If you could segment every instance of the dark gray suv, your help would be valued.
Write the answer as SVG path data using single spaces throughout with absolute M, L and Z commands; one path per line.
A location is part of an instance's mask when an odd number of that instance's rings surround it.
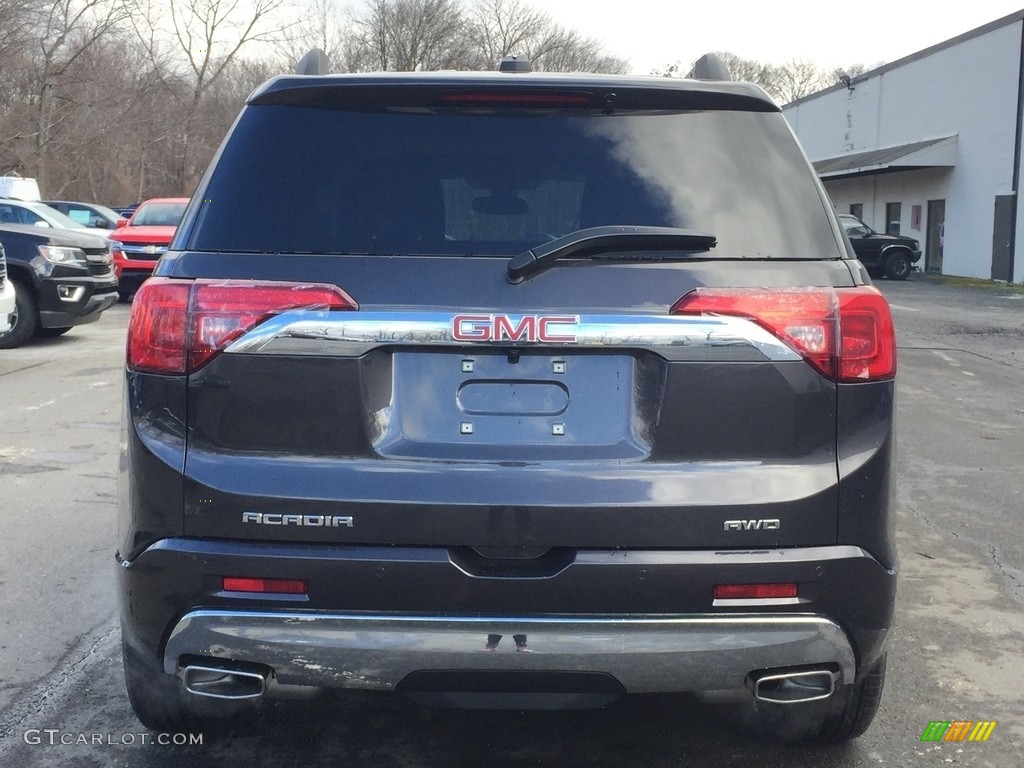
M 275 77 L 252 94 L 189 206 L 170 249 L 134 301 L 129 332 L 118 560 L 126 679 L 131 703 L 143 724 L 166 730 L 224 716 L 295 689 L 340 688 L 403 692 L 424 703 L 466 707 L 584 707 L 636 692 L 743 690 L 782 737 L 843 740 L 863 733 L 879 705 L 895 594 L 897 561 L 891 526 L 895 344 L 889 308 L 849 249 L 823 190 L 775 104 L 758 87 L 736 82 L 527 73 L 418 73 Z

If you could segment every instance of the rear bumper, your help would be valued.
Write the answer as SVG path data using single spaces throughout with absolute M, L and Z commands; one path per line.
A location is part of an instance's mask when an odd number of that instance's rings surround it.
M 123 261 L 115 260 L 115 270 L 117 275 L 119 292 L 123 294 L 135 294 L 144 282 L 152 275 L 156 262 Z
M 613 677 L 627 693 L 667 692 L 742 688 L 748 673 L 772 667 L 833 666 L 847 683 L 855 679 L 855 657 L 847 637 L 837 624 L 821 617 L 796 615 L 678 616 L 472 617 L 318 614 L 276 612 L 198 610 L 181 617 L 172 631 L 163 657 L 164 671 L 174 675 L 183 657 L 216 658 L 259 663 L 273 668 L 277 682 L 288 685 L 393 690 L 414 671 L 468 672 L 517 671 L 597 673 Z
M 752 671 L 812 665 L 833 668 L 849 684 L 883 653 L 895 602 L 896 575 L 859 547 L 843 546 L 747 551 L 626 551 L 578 550 L 557 572 L 539 576 L 494 576 L 469 573 L 457 555 L 443 548 L 355 547 L 165 539 L 118 567 L 122 622 L 126 642 L 167 672 L 217 659 L 266 665 L 282 684 L 391 690 L 412 672 L 501 671 L 589 672 L 612 676 L 629 692 L 738 689 Z M 712 599 L 714 584 L 792 582 L 799 584 L 799 599 L 726 603 Z M 309 585 L 306 595 L 263 595 L 222 591 L 224 576 L 302 579 Z M 524 636 L 530 654 L 517 651 L 517 635 Z M 490 652 L 487 643 L 499 634 L 503 637 Z
M 40 324 L 45 328 L 69 327 L 98 321 L 102 312 L 117 302 L 117 283 L 109 275 L 105 277 L 70 277 L 52 276 L 42 281 L 39 290 L 39 310 Z

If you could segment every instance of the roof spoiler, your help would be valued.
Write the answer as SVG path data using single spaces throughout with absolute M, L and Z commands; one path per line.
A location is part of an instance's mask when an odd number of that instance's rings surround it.
M 329 73 L 330 69 L 329 60 L 325 52 L 318 48 L 313 48 L 302 57 L 297 64 L 296 69 L 296 74 L 301 75 L 325 75 Z
M 716 53 L 708 53 L 697 59 L 686 78 L 710 81 L 731 81 L 732 77 L 728 67 Z

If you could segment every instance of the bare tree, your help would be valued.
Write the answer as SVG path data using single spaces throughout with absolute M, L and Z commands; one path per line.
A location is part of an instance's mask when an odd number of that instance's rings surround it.
M 281 13 L 284 0 L 179 0 L 169 4 L 168 19 L 161 18 L 149 0 L 127 0 L 134 4 L 133 20 L 139 40 L 145 47 L 151 64 L 161 78 L 167 93 L 178 105 L 175 123 L 177 130 L 171 140 L 176 160 L 172 193 L 190 194 L 219 139 L 199 118 L 203 99 L 234 65 L 245 47 L 257 42 L 280 43 L 291 24 Z
M 363 64 L 369 69 L 399 71 L 433 70 L 445 68 L 458 68 L 468 52 L 463 38 L 464 21 L 461 9 L 455 0 L 371 0 L 365 15 L 356 20 L 361 45 L 367 55 L 363 56 Z
M 340 11 L 334 0 L 312 0 L 300 20 L 291 28 L 287 38 L 276 47 L 284 61 L 283 66 L 289 70 L 311 49 L 318 48 L 325 52 L 334 71 L 345 67 L 350 56 L 353 21 Z
M 110 0 L 54 0 L 45 13 L 42 23 L 37 75 L 35 141 L 36 163 L 35 174 L 44 186 L 50 181 L 50 169 L 47 162 L 54 126 L 60 120 L 72 120 L 79 111 L 74 104 L 64 101 L 62 109 L 58 110 L 56 94 L 57 81 L 74 68 L 77 62 L 124 20 L 125 14 L 123 6 Z
M 11 60 L 19 54 L 27 44 L 42 12 L 42 3 L 38 0 L 0 0 L 0 83 L 4 74 L 5 69 L 9 68 Z
M 791 102 L 825 87 L 824 75 L 812 61 L 795 58 L 775 68 L 775 88 L 778 100 L 783 103 Z
M 628 70 L 628 62 L 624 59 L 605 53 L 603 45 L 597 39 L 585 37 L 579 31 L 551 25 L 528 53 L 535 69 L 554 72 L 598 72 L 623 74 Z
M 537 46 L 537 41 L 553 24 L 546 13 L 520 0 L 477 0 L 468 13 L 466 35 L 479 59 L 473 69 L 494 69 L 503 57 L 513 54 L 526 54 Z

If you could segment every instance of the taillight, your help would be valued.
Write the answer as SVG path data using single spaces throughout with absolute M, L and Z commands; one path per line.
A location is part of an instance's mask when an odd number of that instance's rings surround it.
M 540 107 L 554 108 L 563 107 L 588 107 L 592 100 L 591 94 L 570 91 L 514 90 L 500 91 L 451 91 L 440 94 L 439 100 L 442 104 L 472 107 Z
M 888 303 L 877 289 L 868 286 L 857 288 L 836 290 L 840 307 L 841 344 L 839 351 L 838 380 L 842 382 L 855 382 L 892 378 L 896 372 L 896 345 L 894 325 Z
M 672 314 L 701 314 L 745 317 L 759 324 L 793 349 L 826 377 L 841 382 L 863 382 L 892 378 L 897 370 L 894 327 L 887 302 L 879 291 L 870 285 L 853 288 L 740 288 L 736 289 L 698 288 L 684 295 L 671 309 Z
M 288 310 L 303 309 L 355 310 L 357 303 L 336 285 L 247 281 L 182 280 L 158 277 L 149 279 L 141 287 L 134 298 L 128 333 L 127 362 L 130 369 L 162 373 L 189 373 L 199 369 L 234 340 L 269 317 Z
M 151 278 L 142 285 L 135 295 L 129 323 L 127 342 L 127 364 L 131 369 L 165 373 L 185 373 L 188 356 L 187 332 L 188 324 L 188 307 L 191 288 L 191 282 Z

